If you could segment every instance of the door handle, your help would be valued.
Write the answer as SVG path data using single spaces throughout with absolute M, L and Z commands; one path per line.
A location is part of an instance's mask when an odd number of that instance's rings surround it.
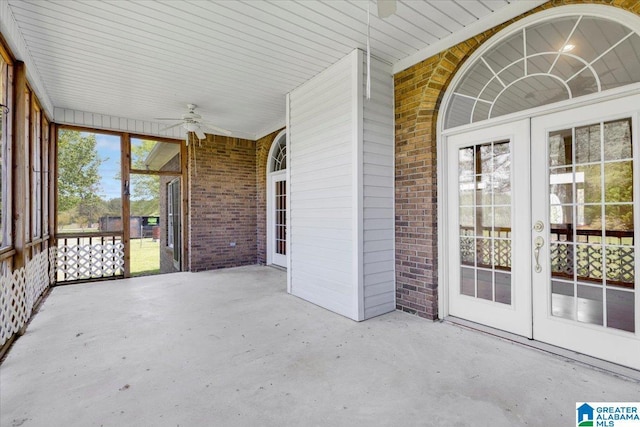
M 541 236 L 537 236 L 534 240 L 534 244 L 535 248 L 534 249 L 535 265 L 534 270 L 535 268 L 535 272 L 540 273 L 542 270 L 542 268 L 539 261 L 540 249 L 544 244 L 544 240 Z

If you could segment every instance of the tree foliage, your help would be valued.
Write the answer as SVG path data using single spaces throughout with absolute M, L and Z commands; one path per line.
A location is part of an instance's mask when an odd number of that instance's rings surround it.
M 99 167 L 106 160 L 99 157 L 96 147 L 97 143 L 95 134 L 88 134 L 70 130 L 60 130 L 58 137 L 58 211 L 63 212 L 69 212 L 74 219 L 83 224 L 89 224 L 96 221 L 100 214 L 100 209 L 102 201 L 99 195 L 100 187 L 100 180 Z
M 157 202 L 159 197 L 159 175 L 154 175 L 131 174 L 131 187 L 132 191 L 131 200 L 144 200 Z M 150 140 L 143 140 L 139 142 L 131 145 L 132 169 L 146 170 L 145 160 L 158 142 Z

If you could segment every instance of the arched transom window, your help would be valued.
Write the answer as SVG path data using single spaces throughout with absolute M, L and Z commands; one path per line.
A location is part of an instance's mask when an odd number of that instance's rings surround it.
M 283 134 L 275 143 L 275 147 L 273 147 L 271 151 L 270 164 L 270 172 L 275 172 L 285 170 L 287 166 L 286 163 L 286 135 Z
M 575 14 L 570 16 L 554 17 L 533 23 L 512 33 L 477 57 L 456 83 L 447 105 L 444 127 L 450 128 L 589 94 L 640 81 L 640 36 L 633 30 L 619 22 L 596 16 Z

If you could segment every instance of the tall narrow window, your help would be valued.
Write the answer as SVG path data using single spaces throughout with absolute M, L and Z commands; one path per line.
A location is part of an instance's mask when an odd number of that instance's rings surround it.
M 181 244 L 180 243 L 180 182 L 179 178 L 176 178 L 167 185 L 167 246 L 173 248 L 173 257 L 174 263 L 179 265 L 180 261 Z
M 33 111 L 32 130 L 31 135 L 32 137 L 31 142 L 32 146 L 31 151 L 31 184 L 32 186 L 31 190 L 32 232 L 32 237 L 36 239 L 42 236 L 42 176 L 43 172 L 42 161 L 42 126 L 41 121 L 42 111 L 34 101 Z
M 9 191 L 11 172 L 11 161 L 9 135 L 8 131 L 10 91 L 11 85 L 9 81 L 10 76 L 9 74 L 10 66 L 0 55 L 0 247 L 11 246 L 9 220 L 11 209 L 9 195 Z

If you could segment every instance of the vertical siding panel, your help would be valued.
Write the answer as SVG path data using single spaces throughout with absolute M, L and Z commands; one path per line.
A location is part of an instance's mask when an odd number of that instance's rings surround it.
M 179 139 L 182 139 L 182 128 L 179 128 L 164 132 L 159 132 L 163 124 L 155 122 L 129 119 L 125 118 L 81 111 L 59 108 L 55 108 L 54 113 L 54 121 L 58 124 L 76 125 L 91 128 L 116 131 L 137 133 L 152 136 L 160 136 Z
M 357 50 L 289 94 L 289 195 L 290 235 L 289 268 L 290 292 L 309 301 L 355 320 L 362 320 L 395 310 L 394 195 L 394 124 L 393 80 L 390 65 L 372 59 L 372 98 L 364 101 L 366 67 L 362 67 L 363 55 Z
M 64 122 L 68 123 L 69 124 L 75 124 L 74 118 L 75 116 L 74 112 L 71 110 L 65 109 L 64 112 Z
M 64 109 L 60 108 L 55 108 L 54 113 L 54 121 L 57 123 L 63 123 L 65 120 L 65 113 Z
M 394 90 L 391 66 L 371 57 L 371 99 L 364 101 L 364 133 L 363 156 L 364 190 L 363 211 L 364 230 L 363 234 L 364 268 L 364 318 L 369 318 L 395 310 L 395 294 L 394 207 Z
M 352 112 L 354 99 L 352 95 L 353 59 L 355 51 L 290 93 L 289 130 L 290 134 L 288 159 L 289 163 L 290 251 L 290 280 L 292 293 L 313 303 L 353 319 L 358 318 L 354 308 L 358 305 L 353 280 L 353 213 L 353 201 L 349 198 L 326 198 L 327 191 L 353 194 L 353 164 L 355 144 L 353 130 L 356 125 Z M 339 157 L 334 156 L 336 151 L 346 153 Z

